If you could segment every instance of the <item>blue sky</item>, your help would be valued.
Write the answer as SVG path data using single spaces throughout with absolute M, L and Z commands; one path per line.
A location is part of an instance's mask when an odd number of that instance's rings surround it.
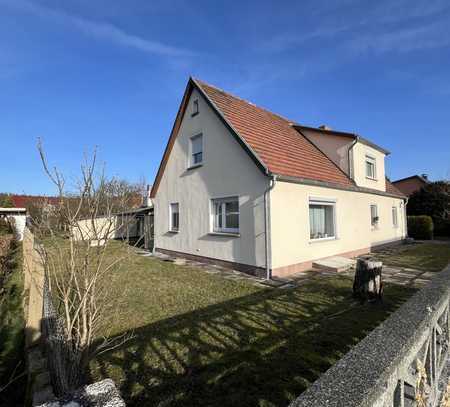
M 96 146 L 109 174 L 134 181 L 144 177 L 152 183 L 189 75 L 195 76 L 305 125 L 328 125 L 335 129 L 359 133 L 391 151 L 387 174 L 394 179 L 417 173 L 428 173 L 433 180 L 450 176 L 450 4 L 447 0 L 315 1 L 226 1 L 64 0 L 0 0 L 0 137 L 1 143 L 0 190 L 19 193 L 51 194 L 54 190 L 43 174 L 36 148 L 36 138 L 42 137 L 50 163 L 62 169 L 70 179 L 76 176 L 83 154 Z

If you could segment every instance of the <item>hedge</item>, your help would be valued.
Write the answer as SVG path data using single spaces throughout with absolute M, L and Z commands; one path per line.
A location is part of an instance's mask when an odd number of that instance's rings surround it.
M 419 216 L 407 216 L 408 230 L 408 235 L 416 239 L 425 240 L 429 240 L 433 239 L 433 231 L 434 227 L 432 218 L 430 216 L 423 215 Z
M 26 383 L 24 352 L 24 331 L 25 325 L 23 307 L 23 289 L 24 279 L 22 269 L 22 246 L 13 240 L 9 246 L 7 252 L 0 253 L 0 388 L 7 383 L 13 378 L 18 378 L 13 383 L 0 392 L 0 406 L 8 406 L 12 407 L 24 405 L 24 399 Z
M 446 237 L 450 237 L 450 219 L 444 219 L 446 220 L 439 219 L 441 220 L 435 220 L 434 223 L 435 224 L 434 233 L 435 236 Z

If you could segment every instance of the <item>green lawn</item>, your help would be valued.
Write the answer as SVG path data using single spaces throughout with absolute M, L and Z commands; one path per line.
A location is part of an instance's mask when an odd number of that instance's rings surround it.
M 450 261 L 450 244 L 443 244 L 433 243 L 419 243 L 407 245 L 404 245 L 380 251 L 375 253 L 377 258 L 381 260 L 386 265 L 410 268 L 427 271 L 441 271 Z
M 112 333 L 117 334 L 134 330 L 135 337 L 120 348 L 100 356 L 92 363 L 91 380 L 110 376 L 118 384 L 129 406 L 181 405 L 186 406 L 284 406 L 300 393 L 413 293 L 411 288 L 386 284 L 384 304 L 358 304 L 351 299 L 352 280 L 345 276 L 317 277 L 304 285 L 293 289 L 270 289 L 256 286 L 248 282 L 231 281 L 196 269 L 178 266 L 167 262 L 133 255 L 122 269 L 114 273 L 108 281 L 114 291 L 114 300 L 111 304 L 112 319 L 110 327 Z M 117 243 L 113 251 L 115 255 L 125 249 Z

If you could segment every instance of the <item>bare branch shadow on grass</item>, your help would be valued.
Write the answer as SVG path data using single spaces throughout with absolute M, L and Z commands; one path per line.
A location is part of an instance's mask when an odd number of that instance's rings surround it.
M 411 288 L 389 285 L 386 290 L 384 303 L 359 305 L 350 298 L 350 283 L 330 288 L 326 281 L 317 279 L 311 287 L 285 290 L 269 289 L 160 321 L 134 330 L 136 338 L 117 350 L 103 355 L 93 365 L 92 373 L 96 377 L 113 377 L 119 386 L 128 406 L 178 405 L 189 406 L 273 406 L 286 405 L 355 344 L 374 328 L 414 292 Z

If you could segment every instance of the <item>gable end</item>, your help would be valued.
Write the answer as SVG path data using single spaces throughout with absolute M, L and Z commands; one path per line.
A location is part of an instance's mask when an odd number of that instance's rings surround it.
M 265 175 L 269 174 L 268 168 L 264 165 L 262 161 L 247 143 L 242 138 L 223 115 L 214 103 L 203 90 L 199 84 L 191 77 L 190 77 L 185 91 L 168 141 L 154 181 L 150 196 L 151 198 L 155 198 L 163 174 L 172 149 L 178 134 L 181 123 L 187 108 L 187 104 L 194 88 L 202 95 L 204 99 L 239 144 L 254 162 L 257 166 Z

